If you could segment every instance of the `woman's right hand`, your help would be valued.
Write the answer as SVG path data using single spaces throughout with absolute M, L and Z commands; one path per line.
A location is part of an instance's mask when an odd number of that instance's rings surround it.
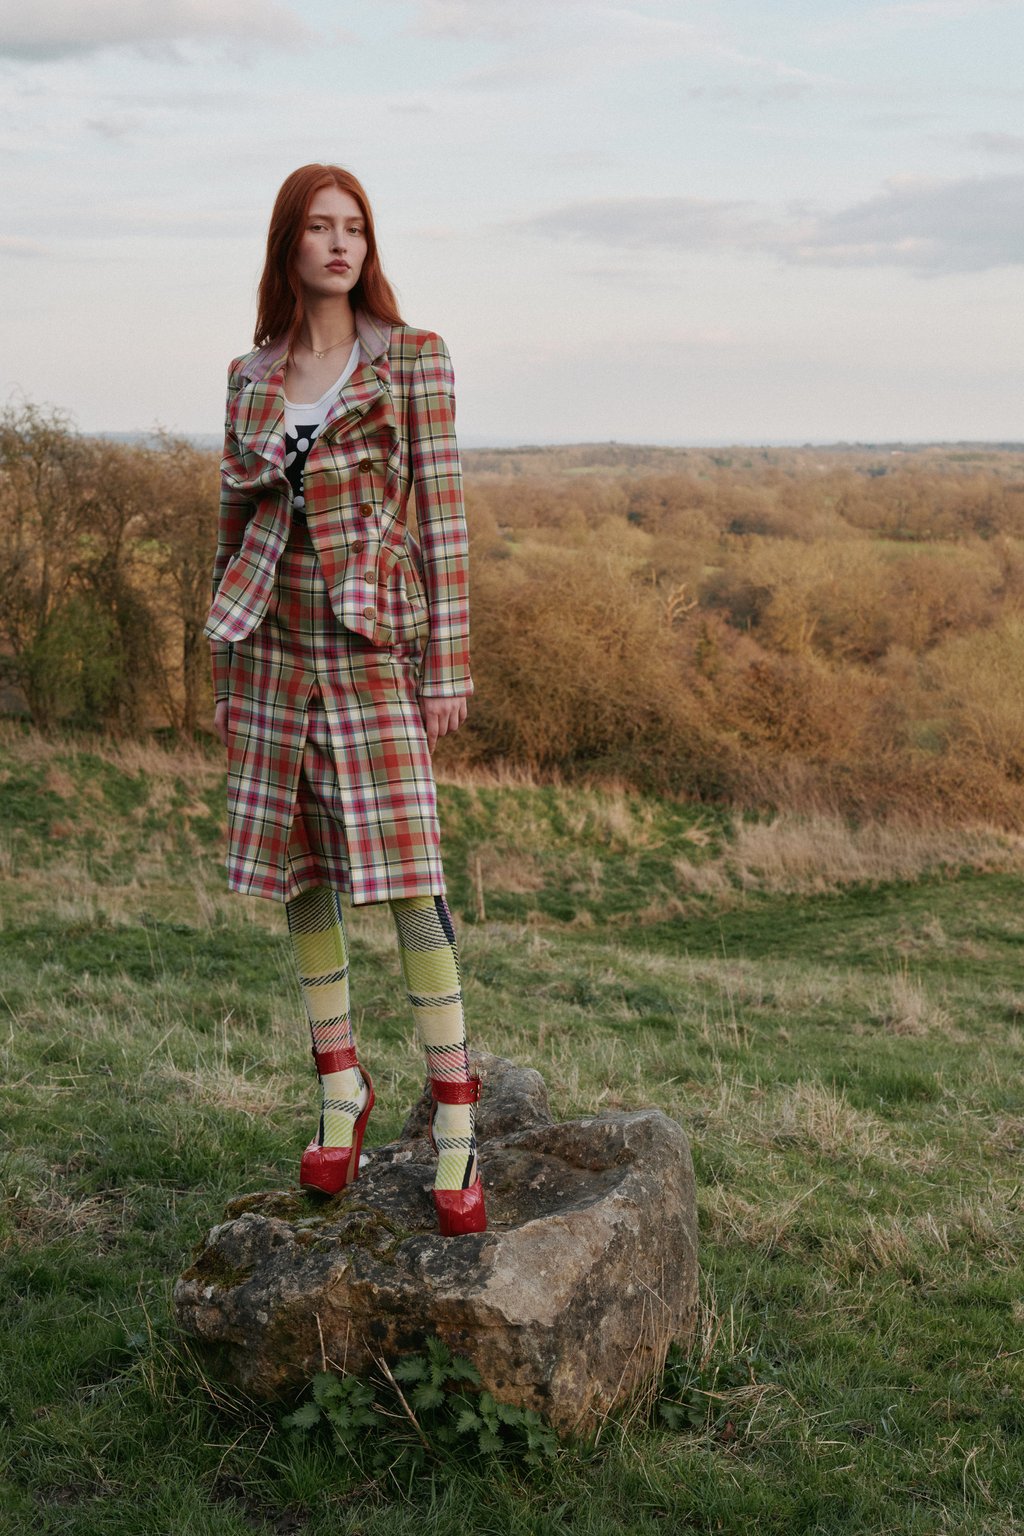
M 217 734 L 222 744 L 226 749 L 228 745 L 228 700 L 222 700 L 216 703 L 214 715 L 214 726 Z

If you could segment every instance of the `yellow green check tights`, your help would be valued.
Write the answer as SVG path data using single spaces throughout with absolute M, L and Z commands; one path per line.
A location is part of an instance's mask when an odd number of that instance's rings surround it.
M 450 911 L 442 894 L 393 899 L 389 903 L 396 928 L 403 975 L 429 1077 L 463 1083 L 469 1076 L 458 951 Z M 315 1052 L 338 1050 L 353 1044 L 348 985 L 349 957 L 339 895 L 334 889 L 319 885 L 286 902 L 287 923 Z M 468 1187 L 476 1178 L 475 1104 L 437 1104 L 433 1130 L 439 1153 L 434 1188 L 457 1189 Z M 334 1147 L 352 1146 L 354 1122 L 365 1099 L 362 1078 L 357 1067 L 321 1076 L 320 1145 Z

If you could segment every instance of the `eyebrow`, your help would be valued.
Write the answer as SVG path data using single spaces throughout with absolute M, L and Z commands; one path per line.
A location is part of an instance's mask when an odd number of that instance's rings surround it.
M 311 210 L 307 217 L 310 219 L 316 218 L 324 221 L 336 221 L 335 216 L 325 213 Z M 345 215 L 341 221 L 346 222 L 361 223 L 365 222 L 364 217 L 360 214 L 355 215 Z

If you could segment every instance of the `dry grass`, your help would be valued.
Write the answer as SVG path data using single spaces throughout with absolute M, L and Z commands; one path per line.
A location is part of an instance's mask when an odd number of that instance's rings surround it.
M 1014 1265 L 1018 1262 L 1024 1230 L 1024 1212 L 1013 1191 L 993 1191 L 986 1197 L 940 1204 L 936 1210 L 912 1215 L 898 1211 L 885 1215 L 869 1215 L 857 1224 L 855 1231 L 829 1240 L 824 1249 L 828 1267 L 841 1274 L 865 1272 L 886 1273 L 912 1278 L 927 1270 L 930 1261 L 957 1253 L 988 1264 Z
M 851 1105 L 844 1093 L 827 1084 L 812 1080 L 802 1080 L 775 1093 L 758 1105 L 754 1121 L 754 1135 L 768 1146 L 801 1148 L 817 1156 L 832 1160 L 850 1160 L 858 1164 L 867 1158 L 890 1154 L 890 1136 L 886 1126 L 876 1117 Z
M 823 894 L 853 884 L 913 880 L 940 867 L 967 868 L 988 872 L 1024 872 L 1024 836 L 987 825 L 953 827 L 897 821 L 872 821 L 856 827 L 838 815 L 784 812 L 767 822 L 738 821 L 733 841 L 719 863 L 728 880 L 745 889 L 780 893 Z M 706 865 L 695 872 L 697 881 L 709 881 Z
M 254 1116 L 266 1115 L 277 1110 L 284 1104 L 294 1101 L 294 1080 L 291 1074 L 275 1074 L 253 1078 L 233 1069 L 225 1063 L 197 1064 L 191 1071 L 185 1071 L 165 1064 L 160 1070 L 160 1076 L 172 1089 L 182 1092 L 195 1102 L 214 1108 Z M 298 1020 L 292 1022 L 292 1033 L 299 1039 Z
M 966 1038 L 963 1032 L 955 1029 L 948 1012 L 931 1000 L 920 980 L 911 976 L 905 965 L 880 983 L 879 994 L 873 1009 L 873 1015 L 877 1023 L 890 1034 L 920 1039 L 934 1033 L 939 1033 L 953 1039 L 962 1040 Z
M 728 1189 L 719 1184 L 706 1189 L 700 1199 L 701 1228 L 704 1240 L 717 1244 L 739 1244 L 767 1256 L 800 1246 L 798 1213 L 820 1186 L 816 1184 L 787 1199 L 769 1198 L 751 1201 L 737 1191 Z
M 67 1196 L 61 1187 L 63 1170 L 53 1168 L 44 1184 L 30 1178 L 22 1185 L 13 1177 L 4 1197 L 12 1229 L 11 1242 L 42 1248 L 61 1239 L 87 1237 L 101 1250 L 115 1242 L 133 1217 L 128 1190 L 111 1188 L 89 1196 Z
M 85 738 L 74 732 L 54 731 L 47 734 L 25 730 L 17 721 L 0 717 L 0 746 L 6 761 L 33 766 L 44 766 L 58 775 L 53 787 L 56 793 L 63 792 L 56 786 L 78 787 L 80 783 L 52 764 L 54 756 L 77 761 L 86 755 L 106 763 L 129 775 L 142 775 L 159 782 L 170 776 L 181 776 L 193 782 L 214 782 L 224 773 L 220 759 L 186 743 L 167 745 L 146 738 L 136 739 L 98 735 Z
M 541 858 L 531 850 L 490 843 L 476 845 L 469 851 L 467 860 L 471 882 L 481 882 L 486 891 L 520 894 L 527 894 L 544 888 L 547 879 Z

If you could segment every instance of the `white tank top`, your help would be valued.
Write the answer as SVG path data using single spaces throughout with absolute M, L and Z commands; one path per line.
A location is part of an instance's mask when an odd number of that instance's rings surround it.
M 305 462 L 312 444 L 322 427 L 339 391 L 358 365 L 359 359 L 359 343 L 357 338 L 342 372 L 317 401 L 310 403 L 297 403 L 284 399 L 286 446 L 285 469 L 292 488 L 294 509 L 302 513 L 305 503 L 303 481 Z

